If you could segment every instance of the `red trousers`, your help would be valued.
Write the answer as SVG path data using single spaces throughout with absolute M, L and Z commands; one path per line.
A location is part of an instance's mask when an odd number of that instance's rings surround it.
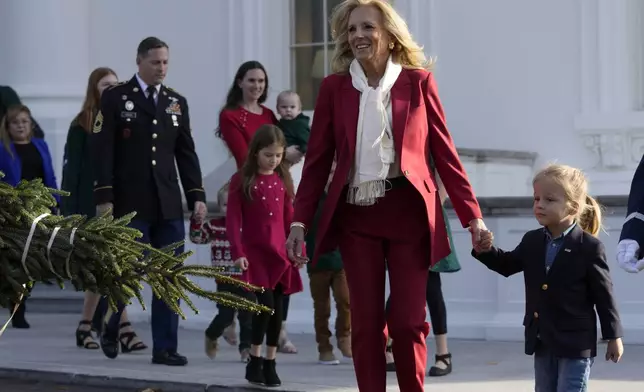
M 341 232 L 339 247 L 346 273 L 350 294 L 353 360 L 359 390 L 363 392 L 385 392 L 387 375 L 385 358 L 386 326 L 389 334 L 395 343 L 393 347 L 398 383 L 401 392 L 423 392 L 424 386 L 427 353 L 425 340 L 430 328 L 426 321 L 425 298 L 428 270 L 430 266 L 430 245 L 426 211 L 422 197 L 411 184 L 404 180 L 396 182 L 396 186 L 373 206 L 357 206 L 346 203 L 344 193 L 337 210 L 338 228 Z M 386 268 L 389 275 L 391 304 L 389 313 L 385 316 L 385 282 Z

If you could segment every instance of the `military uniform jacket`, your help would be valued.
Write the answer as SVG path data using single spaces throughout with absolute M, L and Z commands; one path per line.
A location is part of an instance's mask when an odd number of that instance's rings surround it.
M 151 222 L 183 218 L 183 209 L 177 171 L 178 169 L 189 208 L 193 208 L 195 201 L 205 201 L 201 171 L 192 136 L 187 101 L 183 96 L 162 85 L 159 91 L 156 107 L 148 101 L 135 75 L 129 82 L 124 82 L 104 91 L 101 100 L 101 109 L 97 116 L 90 140 L 94 158 L 95 172 L 94 194 L 96 204 L 112 202 L 114 206 L 114 215 L 118 217 L 133 211 L 138 212 L 135 218 Z

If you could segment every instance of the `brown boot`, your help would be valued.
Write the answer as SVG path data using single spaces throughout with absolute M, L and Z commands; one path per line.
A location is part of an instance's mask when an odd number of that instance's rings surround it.
M 349 337 L 345 337 L 341 338 L 338 338 L 337 344 L 339 349 L 344 357 L 349 359 L 352 358 L 352 353 L 351 338 Z

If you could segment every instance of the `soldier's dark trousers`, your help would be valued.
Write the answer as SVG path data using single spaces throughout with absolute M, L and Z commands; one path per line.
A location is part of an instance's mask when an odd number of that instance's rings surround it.
M 152 329 L 153 345 L 153 353 L 159 353 L 163 352 L 176 353 L 178 345 L 177 339 L 179 318 L 177 314 L 170 309 L 163 300 L 153 295 L 152 304 L 151 325 Z M 151 223 L 139 220 L 133 220 L 129 226 L 137 229 L 142 232 L 143 236 L 140 241 L 151 244 L 155 248 L 159 249 L 176 242 L 185 240 L 185 229 L 183 220 L 163 220 L 156 223 Z M 120 311 L 113 315 L 109 322 L 109 328 L 111 329 L 113 325 L 117 326 L 123 307 L 119 307 Z M 182 246 L 176 249 L 176 253 L 181 253 L 185 250 Z

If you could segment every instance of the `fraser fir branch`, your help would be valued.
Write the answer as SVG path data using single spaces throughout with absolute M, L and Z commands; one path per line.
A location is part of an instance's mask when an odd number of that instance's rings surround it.
M 22 181 L 15 187 L 0 182 L 0 306 L 6 306 L 28 292 L 22 285 L 30 285 L 30 275 L 35 281 L 63 286 L 64 282 L 61 278 L 69 279 L 76 290 L 87 290 L 108 296 L 110 304 L 114 307 L 118 301 L 129 303 L 133 297 L 145 308 L 141 292 L 143 288 L 141 281 L 148 283 L 152 288 L 154 294 L 166 302 L 176 312 L 185 318 L 177 302 L 182 298 L 193 311 L 198 312 L 187 293 L 223 303 L 232 307 L 254 311 L 270 311 L 270 309 L 236 296 L 204 290 L 190 280 L 188 276 L 211 278 L 238 285 L 248 290 L 262 290 L 221 274 L 222 270 L 216 267 L 187 266 L 183 263 L 193 252 L 174 253 L 184 242 L 169 245 L 162 249 L 157 249 L 137 241 L 143 234 L 128 226 L 135 213 L 114 219 L 109 212 L 89 219 L 85 216 L 75 215 L 66 217 L 50 215 L 40 220 L 36 225 L 23 267 L 22 256 L 34 220 L 43 214 L 52 212 L 56 205 L 54 194 L 65 196 L 70 193 L 45 187 L 41 180 Z M 74 244 L 69 242 L 74 229 Z M 55 239 L 51 240 L 56 227 Z

